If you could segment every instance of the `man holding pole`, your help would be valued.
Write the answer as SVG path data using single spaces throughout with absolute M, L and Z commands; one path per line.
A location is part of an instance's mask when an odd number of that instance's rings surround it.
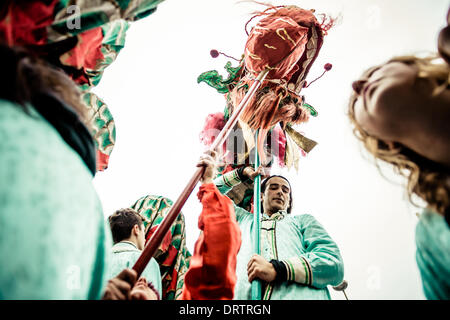
M 324 36 L 332 26 L 334 20 L 324 15 L 321 23 L 314 15 L 315 10 L 307 10 L 294 6 L 268 6 L 265 10 L 257 13 L 250 20 L 256 17 L 261 17 L 260 21 L 252 28 L 246 46 L 246 52 L 237 68 L 233 68 L 227 63 L 226 68 L 230 75 L 225 81 L 215 70 L 203 72 L 196 81 L 200 82 L 204 81 L 214 87 L 221 93 L 227 93 L 227 107 L 223 115 L 223 120 L 208 128 L 217 128 L 221 132 L 213 139 L 208 139 L 209 151 L 217 150 L 222 147 L 230 133 L 241 119 L 240 125 L 245 128 L 247 139 L 253 130 L 258 131 L 255 142 L 250 143 L 246 140 L 248 152 L 256 146 L 257 154 L 263 151 L 264 139 L 272 129 L 283 122 L 282 131 L 293 137 L 281 139 L 280 144 L 287 150 L 295 152 L 294 143 L 305 152 L 309 152 L 316 143 L 307 139 L 293 129 L 292 125 L 303 123 L 311 116 L 317 116 L 316 110 L 304 102 L 304 96 L 300 95 L 301 89 L 307 86 L 306 76 L 322 45 Z M 289 186 L 289 197 L 270 197 L 266 193 L 272 188 L 284 189 L 280 183 L 273 182 L 271 177 L 261 190 L 263 195 L 263 220 L 258 219 L 259 213 L 255 214 L 254 222 L 250 213 L 235 206 L 237 221 L 244 236 L 241 249 L 238 255 L 237 272 L 238 279 L 234 298 L 249 299 L 247 281 L 243 281 L 243 273 L 247 274 L 247 268 L 252 252 L 260 252 L 250 248 L 254 245 L 258 250 L 260 240 L 265 251 L 259 256 L 270 262 L 276 272 L 275 279 L 269 278 L 265 289 L 263 299 L 299 299 L 303 298 L 318 299 L 326 299 L 330 298 L 326 285 L 331 284 L 339 284 L 343 277 L 342 261 L 338 248 L 318 222 L 311 215 L 291 216 L 286 213 L 291 198 Z M 189 196 L 207 169 L 198 168 L 146 246 L 133 268 L 138 277 L 163 240 L 164 236 L 177 217 Z M 256 257 L 248 266 L 253 278 L 262 278 L 260 260 Z M 254 242 L 251 238 L 251 229 L 263 231 L 262 237 L 256 235 Z M 269 207 L 275 203 L 281 204 L 282 208 L 272 211 Z M 288 168 L 294 163 L 295 157 L 291 156 L 287 164 Z M 252 293 L 260 293 L 260 289 L 256 284 Z M 331 64 L 326 64 L 324 68 L 326 72 L 331 69 Z M 218 55 L 217 50 L 211 50 L 212 57 Z M 261 195 L 258 191 L 259 183 L 256 183 L 256 196 Z M 261 299 L 260 295 L 252 294 L 255 299 Z M 212 163 L 204 164 L 209 168 Z M 221 187 L 229 187 L 223 183 Z M 222 176 L 222 183 L 226 177 Z
M 260 237 L 261 255 L 254 254 L 253 243 L 254 223 L 253 214 L 235 205 L 236 218 L 242 232 L 242 245 L 237 257 L 237 284 L 235 288 L 235 299 L 251 299 L 251 282 L 260 279 L 262 283 L 262 299 L 291 299 L 295 300 L 312 299 L 331 299 L 326 285 L 335 286 L 342 282 L 344 273 L 343 262 L 338 247 L 318 221 L 312 216 L 307 214 L 297 215 L 292 215 L 292 192 L 290 184 L 287 179 L 281 176 L 270 176 L 261 183 L 261 204 Z M 253 179 L 261 170 L 255 172 L 250 166 L 243 169 L 232 171 L 218 178 L 214 181 L 219 190 L 225 194 L 234 186 L 246 179 Z

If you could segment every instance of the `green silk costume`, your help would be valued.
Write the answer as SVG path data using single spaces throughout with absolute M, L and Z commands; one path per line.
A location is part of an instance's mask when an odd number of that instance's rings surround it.
M 284 210 L 270 216 L 262 213 L 261 224 L 261 255 L 268 261 L 273 259 L 283 261 L 288 271 L 288 280 L 279 284 L 264 283 L 262 295 L 264 300 L 309 300 L 330 299 L 330 294 L 326 285 L 336 286 L 342 282 L 344 274 L 343 261 L 337 246 L 325 230 L 313 216 L 307 214 L 299 215 L 287 214 Z M 253 254 L 253 214 L 235 205 L 236 218 L 242 232 L 242 243 L 237 258 L 237 283 L 235 289 L 235 299 L 246 300 L 251 299 L 251 284 L 248 280 L 247 269 L 247 264 Z M 240 182 L 238 175 L 233 171 L 218 178 L 214 181 L 219 190 L 225 195 L 232 187 Z
M 442 299 L 445 300 L 450 300 L 450 229 L 443 216 L 428 210 L 424 210 L 416 227 L 416 242 L 417 248 L 416 255 L 416 259 L 421 275 L 424 293 L 426 298 L 432 300 Z
M 30 107 L 31 115 L 27 115 L 18 105 L 4 100 L 0 100 L 0 213 L 0 299 L 99 299 L 106 283 L 106 271 L 109 249 L 112 244 L 110 232 L 105 223 L 99 198 L 92 184 L 92 175 L 77 153 L 67 145 L 60 135 L 43 117 Z

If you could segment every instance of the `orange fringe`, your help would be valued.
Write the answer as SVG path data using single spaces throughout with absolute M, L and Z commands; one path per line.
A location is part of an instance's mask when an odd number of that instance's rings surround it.
M 264 150 L 264 145 L 265 139 L 270 129 L 278 123 L 282 124 L 283 131 L 287 123 L 300 124 L 308 121 L 310 116 L 310 111 L 300 105 L 293 102 L 280 106 L 281 100 L 286 97 L 287 93 L 285 89 L 280 86 L 276 85 L 266 93 L 259 92 L 250 100 L 248 105 L 241 115 L 241 120 L 247 123 L 252 130 L 260 129 L 257 139 L 257 143 L 258 153 L 260 157 L 261 163 L 267 163 L 267 159 Z M 230 92 L 231 103 L 235 106 L 239 105 L 244 97 L 247 90 L 243 87 L 237 88 Z
M 241 115 L 241 120 L 245 122 L 253 129 L 269 129 L 280 122 L 297 124 L 309 121 L 310 112 L 298 104 L 291 102 L 280 107 L 280 103 L 287 95 L 286 91 L 282 86 L 274 85 L 267 93 L 259 92 L 250 100 L 248 105 Z M 230 92 L 232 104 L 235 106 L 241 102 L 245 95 L 246 91 L 244 87 L 235 88 Z

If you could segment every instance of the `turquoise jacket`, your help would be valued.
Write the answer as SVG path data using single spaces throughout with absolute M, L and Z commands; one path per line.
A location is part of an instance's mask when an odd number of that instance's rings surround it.
M 117 243 L 112 247 L 111 252 L 110 265 L 108 271 L 108 279 L 114 278 L 116 276 L 125 268 L 129 268 L 131 269 L 141 254 L 142 251 L 137 248 L 133 243 L 126 241 L 122 241 Z M 146 278 L 147 282 L 151 282 L 155 288 L 158 292 L 160 298 L 162 295 L 162 288 L 160 270 L 159 266 L 155 259 L 151 257 L 151 259 L 142 273 L 142 276 Z
M 263 285 L 262 299 L 304 300 L 309 299 L 331 299 L 327 286 L 331 285 L 336 286 L 342 282 L 344 275 L 344 268 L 343 261 L 337 246 L 319 222 L 312 216 L 307 214 L 299 215 L 287 214 L 284 210 L 270 216 L 263 214 L 261 218 L 261 255 L 268 261 L 274 259 L 282 261 L 288 269 L 288 280 L 280 284 L 267 283 Z M 253 214 L 235 205 L 236 218 L 242 232 L 242 245 L 237 257 L 237 283 L 235 289 L 235 299 L 251 300 L 251 284 L 248 280 L 247 269 L 247 264 L 253 254 Z M 216 179 L 215 184 L 224 195 L 240 181 L 234 171 Z
M 92 183 L 92 175 L 78 154 L 68 146 L 55 129 L 31 107 L 29 116 L 17 105 L 8 101 L 0 100 L 0 279 L 0 299 L 99 299 L 105 286 L 108 251 L 112 244 L 110 230 L 106 226 L 100 201 Z
M 443 216 L 425 209 L 416 227 L 416 259 L 421 275 L 424 293 L 427 299 L 438 300 L 436 299 L 450 300 L 450 229 Z

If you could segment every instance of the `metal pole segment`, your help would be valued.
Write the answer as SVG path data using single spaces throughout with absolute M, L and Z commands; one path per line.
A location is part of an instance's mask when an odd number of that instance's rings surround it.
M 347 301 L 348 300 L 349 300 L 346 294 L 345 290 L 343 290 L 344 295 Z
M 229 130 L 230 130 L 236 125 L 237 121 L 243 110 L 247 105 L 251 98 L 252 98 L 256 91 L 260 86 L 262 82 L 267 75 L 269 71 L 268 69 L 261 72 L 255 80 L 251 87 L 238 106 L 234 111 L 227 122 L 224 127 L 214 141 L 209 150 L 215 150 L 224 143 L 226 139 L 229 134 Z
M 137 278 L 139 278 L 150 260 L 156 252 L 170 228 L 180 212 L 186 201 L 203 175 L 204 167 L 202 167 L 197 169 L 195 173 L 186 186 L 178 198 L 161 224 L 157 229 L 147 245 L 145 247 L 133 268 L 137 273 Z M 267 75 L 269 71 L 268 69 L 262 71 L 255 80 L 247 93 L 234 112 L 209 149 L 209 151 L 213 151 L 224 143 L 233 128 L 237 122 L 240 115 L 248 103 L 255 93 L 257 89 L 261 86 L 262 82 Z
M 254 180 L 254 202 L 253 225 L 253 252 L 259 255 L 261 254 L 260 245 L 260 218 L 261 212 L 260 203 L 260 189 L 261 177 L 258 173 Z M 261 300 L 262 291 L 262 287 L 261 280 L 256 279 L 251 282 L 251 294 L 252 300 Z M 259 130 L 258 128 L 255 135 L 255 163 L 254 170 L 257 171 L 260 165 L 260 161 L 257 144 L 258 145 L 257 141 Z

